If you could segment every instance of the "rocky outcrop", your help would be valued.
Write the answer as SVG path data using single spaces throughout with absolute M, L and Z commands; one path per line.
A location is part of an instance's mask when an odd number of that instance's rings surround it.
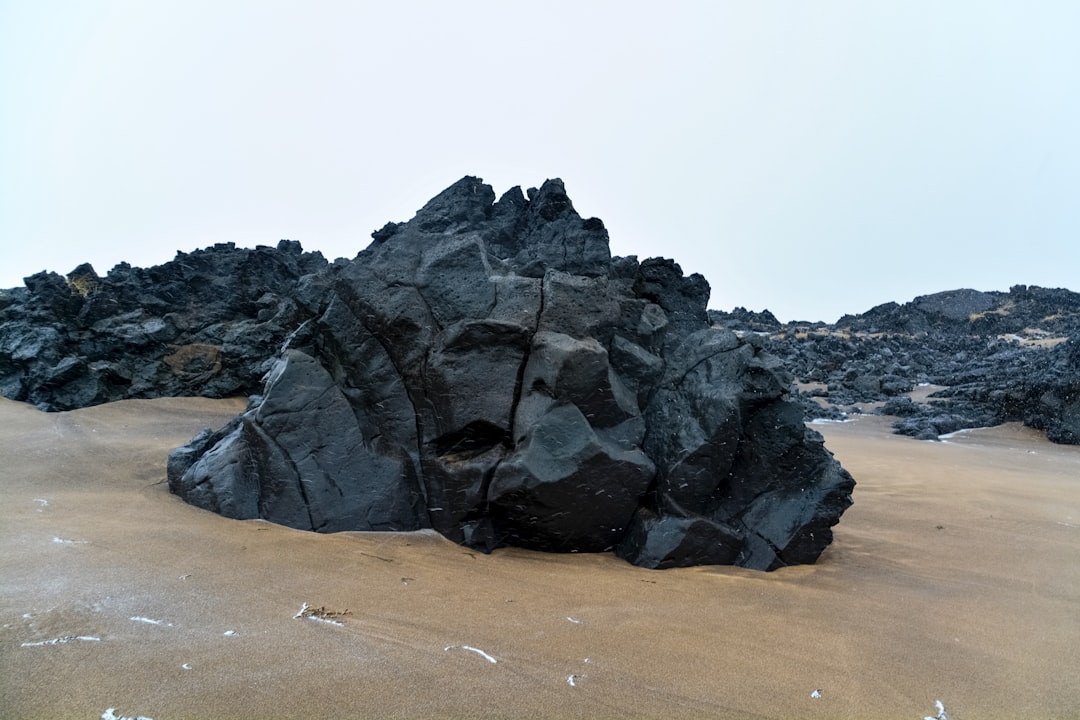
M 25 287 L 0 292 L 0 394 L 50 411 L 74 409 L 121 399 L 190 395 L 221 397 L 257 392 L 275 354 L 290 331 L 311 314 L 310 304 L 322 296 L 316 287 L 328 264 L 319 253 L 305 253 L 298 242 L 281 241 L 276 248 L 236 249 L 230 242 L 192 253 L 178 253 L 173 261 L 147 270 L 120 264 L 100 278 L 90 265 L 81 265 L 65 277 L 48 271 L 25 278 Z
M 831 540 L 831 528 L 850 504 L 854 482 L 824 447 L 821 436 L 803 425 L 803 409 L 788 396 L 792 378 L 758 340 L 710 327 L 706 308 L 710 287 L 700 275 L 685 276 L 671 259 L 611 258 L 603 222 L 579 217 L 558 179 L 524 194 L 516 187 L 499 198 L 477 178 L 465 178 L 428 203 L 409 223 L 386 225 L 354 261 L 329 268 L 304 296 L 302 320 L 275 356 L 264 387 L 241 416 L 217 431 L 207 431 L 169 456 L 169 488 L 188 502 L 233 518 L 262 518 L 309 531 L 434 529 L 461 544 L 487 551 L 505 545 L 561 552 L 613 551 L 637 565 L 656 568 L 723 563 L 765 570 L 815 560 Z
M 1015 286 L 1008 293 L 958 290 L 920 297 L 907 304 L 883 304 L 861 315 L 847 315 L 834 325 L 793 323 L 771 332 L 765 342 L 770 351 L 782 358 L 799 380 L 811 386 L 801 398 L 809 418 L 824 417 L 835 419 L 841 411 L 860 411 L 875 403 L 879 412 L 899 417 L 894 426 L 897 432 L 921 439 L 934 439 L 957 430 L 1017 421 L 1047 432 L 1047 438 L 1060 443 L 1080 444 L 1080 294 L 1068 290 Z M 712 312 L 714 321 L 728 325 L 740 322 L 747 312 L 740 309 L 730 314 Z M 919 385 L 942 386 L 925 400 L 915 401 L 907 396 Z
M 1069 290 L 1016 285 L 1007 292 L 994 291 L 986 292 L 969 289 L 951 290 L 918 297 L 904 304 L 886 303 L 859 315 L 844 315 L 835 325 L 836 329 L 852 333 L 927 334 L 961 335 L 986 337 L 1005 334 L 1019 334 L 1035 329 L 1053 336 L 1067 336 L 1075 330 L 1080 319 L 1080 294 Z
M 710 323 L 716 327 L 722 327 L 734 331 L 743 333 L 750 332 L 761 334 L 770 334 L 781 331 L 783 327 L 782 323 L 769 311 L 755 312 L 742 307 L 737 307 L 728 313 L 715 310 L 708 310 Z

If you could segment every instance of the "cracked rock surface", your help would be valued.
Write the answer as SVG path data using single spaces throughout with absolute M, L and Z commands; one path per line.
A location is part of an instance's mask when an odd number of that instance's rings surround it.
M 854 483 L 803 421 L 802 408 L 787 397 L 792 377 L 758 343 L 708 326 L 708 282 L 665 259 L 611 258 L 603 222 L 579 217 L 558 179 L 526 194 L 516 187 L 499 198 L 477 178 L 465 177 L 429 202 L 409 223 L 386 225 L 351 263 L 330 265 L 318 283 L 325 293 L 276 356 L 263 389 L 244 413 L 219 431 L 206 431 L 169 457 L 170 490 L 192 504 L 235 518 L 261 518 L 309 531 L 435 529 L 458 543 L 486 551 L 506 545 L 561 552 L 614 551 L 634 564 L 655 568 L 730 563 L 763 570 L 815 561 L 831 540 L 831 528 L 850 504 Z

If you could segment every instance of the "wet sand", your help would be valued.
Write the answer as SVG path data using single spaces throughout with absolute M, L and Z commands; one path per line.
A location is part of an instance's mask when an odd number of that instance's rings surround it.
M 942 444 L 891 435 L 885 417 L 815 426 L 858 483 L 854 500 L 820 563 L 767 574 L 723 567 L 644 571 L 609 555 L 550 555 L 510 549 L 486 557 L 429 534 L 309 534 L 257 521 L 231 521 L 188 506 L 169 494 L 164 482 L 166 453 L 205 426 L 218 427 L 243 407 L 243 401 L 169 400 L 124 402 L 56 415 L 0 399 L 0 717 L 56 719 L 140 715 L 158 720 L 189 718 L 919 718 L 936 715 L 935 700 L 942 700 L 951 720 L 1078 717 L 1080 699 L 1080 448 L 1052 445 L 1035 432 L 1015 425 L 963 433 Z M 296 616 L 306 603 L 341 623 Z

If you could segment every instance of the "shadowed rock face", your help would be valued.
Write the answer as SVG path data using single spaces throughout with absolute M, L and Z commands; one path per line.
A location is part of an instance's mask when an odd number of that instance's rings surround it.
M 432 200 L 409 223 L 386 225 L 352 263 L 331 267 L 319 280 L 325 294 L 277 355 L 262 392 L 242 415 L 217 432 L 207 431 L 169 457 L 169 487 L 186 501 L 233 518 L 261 518 L 310 531 L 434 529 L 457 542 L 486 551 L 505 545 L 564 552 L 614 551 L 635 564 L 656 568 L 704 564 L 736 564 L 761 570 L 814 561 L 831 540 L 831 528 L 850 504 L 854 482 L 824 447 L 820 435 L 804 427 L 802 409 L 786 397 L 791 378 L 757 343 L 708 326 L 706 281 L 665 259 L 611 258 L 604 224 L 578 216 L 558 179 L 525 195 L 516 187 L 499 199 L 479 179 L 466 177 Z

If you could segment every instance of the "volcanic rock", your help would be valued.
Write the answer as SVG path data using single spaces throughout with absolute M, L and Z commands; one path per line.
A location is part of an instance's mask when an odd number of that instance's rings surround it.
M 216 433 L 208 430 L 169 457 L 169 489 L 192 504 L 235 518 L 262 518 L 309 531 L 434 529 L 461 544 L 485 551 L 506 545 L 561 552 L 614 551 L 634 564 L 655 568 L 726 562 L 763 570 L 815 560 L 831 540 L 831 528 L 850 504 L 854 482 L 824 447 L 821 436 L 803 424 L 803 408 L 788 395 L 792 377 L 759 341 L 709 326 L 707 282 L 667 259 L 611 258 L 603 222 L 579 217 L 558 179 L 526 194 L 516 187 L 497 200 L 490 186 L 468 176 L 429 202 L 409 223 L 386 225 L 354 260 L 322 272 L 295 319 L 299 322 L 273 358 L 264 388 L 242 415 Z
M 315 278 L 328 267 L 320 253 L 305 253 L 298 242 L 283 240 L 274 248 L 238 249 L 230 242 L 192 253 L 178 253 L 174 261 L 145 270 L 121 263 L 101 279 L 90 265 L 81 265 L 66 276 L 46 271 L 26 278 L 25 287 L 0 292 L 0 393 L 11 399 L 32 403 L 44 411 L 68 410 L 122 399 L 190 395 L 221 397 L 250 394 L 257 391 L 283 341 L 311 312 L 308 306 Z
M 902 305 L 887 303 L 860 315 L 843 316 L 835 325 L 790 323 L 763 341 L 803 383 L 815 384 L 814 397 L 830 403 L 824 408 L 812 398 L 802 397 L 808 418 L 827 417 L 829 412 L 854 411 L 856 403 L 878 403 L 880 413 L 899 417 L 894 426 L 897 432 L 921 439 L 933 439 L 957 430 L 1018 421 L 1044 431 L 1053 442 L 1080 444 L 1080 308 L 1080 294 L 1067 290 L 1017 285 L 1007 293 L 955 290 L 921 297 Z M 918 385 L 942 386 L 918 403 L 905 396 Z M 712 312 L 715 321 L 730 325 L 741 315 Z

